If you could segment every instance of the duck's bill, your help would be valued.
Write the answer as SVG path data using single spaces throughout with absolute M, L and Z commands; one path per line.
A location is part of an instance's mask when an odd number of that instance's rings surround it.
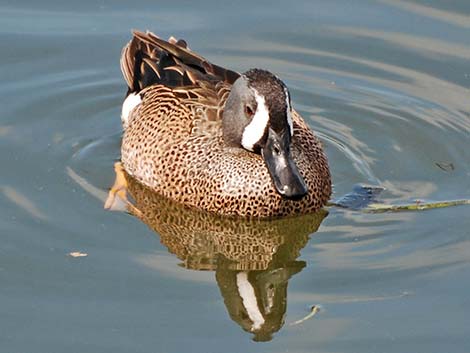
M 280 195 L 288 199 L 299 200 L 305 196 L 308 192 L 307 186 L 290 154 L 290 138 L 287 132 L 283 134 L 279 134 L 269 128 L 267 140 L 265 146 L 261 149 L 261 153 L 269 172 L 275 188 Z

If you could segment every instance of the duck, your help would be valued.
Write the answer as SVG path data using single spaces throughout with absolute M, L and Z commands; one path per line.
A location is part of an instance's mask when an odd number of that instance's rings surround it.
M 127 174 L 153 191 L 186 207 L 226 216 L 257 218 L 270 218 L 312 213 L 326 205 L 331 195 L 331 178 L 328 162 L 321 142 L 305 121 L 293 108 L 289 90 L 282 80 L 267 70 L 255 68 L 239 73 L 212 63 L 190 49 L 186 41 L 172 37 L 165 41 L 151 32 L 133 31 L 133 38 L 123 47 L 120 63 L 122 72 L 128 88 L 122 107 L 121 116 L 123 131 L 121 147 L 121 166 Z

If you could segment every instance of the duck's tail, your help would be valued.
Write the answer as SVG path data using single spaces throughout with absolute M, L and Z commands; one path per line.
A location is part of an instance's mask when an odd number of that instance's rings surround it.
M 132 40 L 123 48 L 121 59 L 121 69 L 129 87 L 128 94 L 138 92 L 147 87 L 156 84 L 161 84 L 171 87 L 177 87 L 194 85 L 199 81 L 203 80 L 208 81 L 224 81 L 232 84 L 240 75 L 236 72 L 222 68 L 209 62 L 204 58 L 189 50 L 187 44 L 184 40 L 177 40 L 172 37 L 167 41 L 161 39 L 151 32 L 146 32 L 134 31 Z

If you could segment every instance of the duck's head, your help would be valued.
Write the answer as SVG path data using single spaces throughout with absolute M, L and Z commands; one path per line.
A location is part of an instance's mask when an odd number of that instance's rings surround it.
M 280 195 L 286 198 L 297 200 L 305 196 L 308 191 L 306 184 L 291 156 L 290 149 L 293 132 L 292 111 L 288 89 L 282 81 L 268 71 L 256 69 L 251 69 L 240 76 L 233 85 L 225 106 L 223 116 L 223 132 L 225 142 L 231 146 L 236 146 L 261 155 L 269 172 L 275 188 Z

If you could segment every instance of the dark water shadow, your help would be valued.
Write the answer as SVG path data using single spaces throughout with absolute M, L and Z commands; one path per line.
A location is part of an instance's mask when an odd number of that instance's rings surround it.
M 327 212 L 323 210 L 314 214 L 288 218 L 268 220 L 229 218 L 206 213 L 186 208 L 158 195 L 126 174 L 128 195 L 132 200 L 132 204 L 126 204 L 127 211 L 136 216 L 156 232 L 163 244 L 182 261 L 180 265 L 188 270 L 215 271 L 215 277 L 229 315 L 244 330 L 253 334 L 254 341 L 268 341 L 283 327 L 287 306 L 287 289 L 290 278 L 301 271 L 306 265 L 305 261 L 297 260 L 312 233 L 316 232 L 323 219 L 327 216 Z

